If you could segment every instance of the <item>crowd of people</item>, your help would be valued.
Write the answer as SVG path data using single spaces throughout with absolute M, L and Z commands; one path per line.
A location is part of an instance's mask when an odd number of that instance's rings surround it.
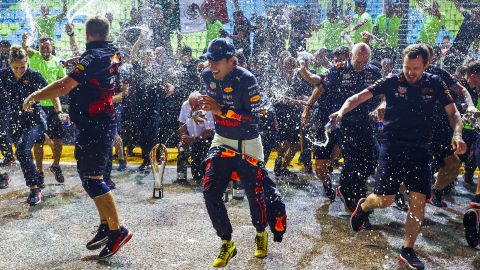
M 465 169 L 463 180 L 467 185 L 474 185 L 474 172 L 480 164 L 480 145 L 477 140 L 479 110 L 477 102 L 480 90 L 480 62 L 476 53 L 480 36 L 480 7 L 465 7 L 457 0 L 456 5 L 465 18 L 452 44 L 447 36 L 441 45 L 436 43 L 441 24 L 438 2 L 425 8 L 426 16 L 417 43 L 399 50 L 399 33 L 404 10 L 387 0 L 384 4 L 384 12 L 373 22 L 366 10 L 366 1 L 357 0 L 353 16 L 347 11 L 329 10 L 325 20 L 315 26 L 302 8 L 270 8 L 265 17 L 256 17 L 254 27 L 235 1 L 233 33 L 226 32 L 220 21 L 214 19 L 214 11 L 194 5 L 207 22 L 207 46 L 201 59 L 194 59 L 192 49 L 184 44 L 182 35 L 178 33 L 176 47 L 169 41 L 172 30 L 167 20 L 174 10 L 157 5 L 152 7 L 154 17 L 146 28 L 138 10 L 132 9 L 130 22 L 123 25 L 132 29 L 116 36 L 108 31 L 114 17 L 109 14 L 95 17 L 86 23 L 87 49 L 82 55 L 76 42 L 74 25 L 67 24 L 64 31 L 69 38 L 73 57 L 64 61 L 55 56 L 54 39 L 48 30 L 62 14 L 49 19 L 48 7 L 42 6 L 43 23 L 38 23 L 38 43 L 30 47 L 25 33 L 21 47 L 0 41 L 0 81 L 2 112 L 0 135 L 0 150 L 4 157 L 3 168 L 19 161 L 27 186 L 32 190 L 26 202 L 33 206 L 41 203 L 44 184 L 43 161 L 43 144 L 52 147 L 54 160 L 50 169 L 59 183 L 65 182 L 60 163 L 66 125 L 75 124 L 77 167 L 83 186 L 98 208 L 101 224 L 94 239 L 86 247 L 94 250 L 107 244 L 100 254 L 101 258 L 112 256 L 133 234 L 120 224 L 112 193 L 115 184 L 110 177 L 114 145 L 120 171 L 127 169 L 126 159 L 136 145 L 141 147 L 143 161 L 138 172 L 148 172 L 151 166 L 150 152 L 157 143 L 178 148 L 177 183 L 188 184 L 187 165 L 191 156 L 192 176 L 197 186 L 203 181 L 206 206 L 216 232 L 223 242 L 220 254 L 213 265 L 223 268 L 236 253 L 231 227 L 222 197 L 230 179 L 244 191 L 249 202 L 253 224 L 257 230 L 255 257 L 266 257 L 268 240 L 265 228 L 269 224 L 276 241 L 281 241 L 286 228 L 285 207 L 265 166 L 273 150 L 277 152 L 273 172 L 276 177 L 297 181 L 299 174 L 288 169 L 297 152 L 307 174 L 315 174 L 323 184 L 325 196 L 332 202 L 338 197 L 352 214 L 351 225 L 355 231 L 371 227 L 368 217 L 374 208 L 383 208 L 393 204 L 407 213 L 405 240 L 399 258 L 413 269 L 424 269 L 413 248 L 421 227 L 426 202 L 438 207 L 449 207 L 442 198 L 454 188 L 462 163 Z M 473 247 L 479 244 L 480 184 L 477 180 L 477 189 L 464 220 L 467 243 Z M 307 39 L 321 29 L 327 34 L 325 46 L 313 52 L 306 52 Z M 340 158 L 344 158 L 339 186 L 333 187 L 332 174 Z M 0 188 L 7 188 L 11 180 L 6 169 L 0 173 Z M 367 179 L 374 176 L 373 194 L 368 195 Z M 115 38 L 116 44 L 105 42 Z M 15 156 L 11 144 L 16 146 Z

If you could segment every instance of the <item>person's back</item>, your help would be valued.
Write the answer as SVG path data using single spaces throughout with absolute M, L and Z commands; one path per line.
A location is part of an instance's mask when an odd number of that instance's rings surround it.
M 80 62 L 69 76 L 76 80 L 80 83 L 79 87 L 74 91 L 70 93 L 71 102 L 70 105 L 70 118 L 78 125 L 96 123 L 110 124 L 114 123 L 114 111 L 112 97 L 114 93 L 114 89 L 119 86 L 118 69 L 121 63 L 120 55 L 117 49 L 113 47 L 106 41 L 95 41 L 87 44 L 87 50 L 82 56 Z

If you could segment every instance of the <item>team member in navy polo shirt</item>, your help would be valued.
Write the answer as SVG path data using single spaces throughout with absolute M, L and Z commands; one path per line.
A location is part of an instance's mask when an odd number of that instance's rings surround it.
M 385 78 L 378 81 L 372 86 L 361 92 L 347 99 L 341 109 L 331 115 L 330 119 L 336 123 L 342 119 L 345 115 L 374 96 L 384 94 L 386 102 L 384 129 L 380 142 L 378 177 L 373 194 L 359 200 L 357 207 L 351 217 L 351 225 L 353 230 L 360 231 L 374 208 L 385 208 L 392 204 L 402 182 L 410 192 L 410 206 L 405 227 L 405 239 L 401 251 L 400 260 L 407 264 L 412 269 L 424 269 L 424 263 L 417 257 L 413 247 L 423 222 L 426 199 L 431 194 L 431 172 L 429 166 L 431 159 L 431 154 L 428 146 L 431 141 L 433 112 L 435 104 L 438 100 L 443 106 L 448 115 L 453 131 L 452 146 L 456 154 L 463 154 L 467 148 L 462 138 L 462 132 L 463 126 L 460 115 L 456 108 L 445 84 L 439 77 L 424 72 L 428 65 L 428 50 L 424 45 L 416 44 L 407 47 L 403 53 L 403 73 Z
M 24 109 L 29 110 L 36 100 L 50 99 L 70 93 L 70 107 L 69 114 L 72 121 L 76 124 L 77 132 L 75 151 L 75 156 L 77 160 L 77 169 L 87 194 L 94 200 L 100 217 L 100 225 L 94 238 L 87 243 L 87 249 L 94 250 L 106 245 L 99 254 L 99 258 L 105 258 L 113 255 L 126 243 L 130 240 L 133 235 L 126 227 L 120 225 L 116 204 L 112 193 L 102 178 L 104 174 L 111 155 L 116 129 L 114 108 L 112 100 L 115 90 L 119 85 L 118 69 L 121 63 L 121 59 L 118 50 L 106 41 L 109 30 L 109 21 L 102 16 L 95 16 L 86 22 L 86 52 L 82 55 L 76 68 L 64 78 L 28 96 L 24 102 Z
M 205 55 L 209 62 L 209 66 L 202 73 L 207 96 L 203 96 L 201 102 L 204 110 L 214 113 L 215 133 L 210 150 L 205 161 L 204 192 L 206 207 L 216 232 L 223 242 L 219 256 L 213 263 L 213 267 L 225 267 L 230 259 L 236 255 L 236 248 L 232 239 L 232 229 L 222 197 L 230 177 L 240 178 L 249 202 L 252 222 L 257 231 L 255 239 L 256 244 L 255 257 L 264 258 L 267 254 L 268 237 L 265 229 L 268 223 L 274 235 L 274 241 L 281 241 L 286 228 L 286 220 L 285 207 L 272 180 L 268 176 L 263 164 L 263 150 L 262 143 L 259 133 L 259 114 L 262 102 L 258 84 L 255 76 L 245 69 L 237 66 L 237 60 L 234 46 L 225 39 L 220 38 L 212 40 Z
M 22 110 L 23 100 L 33 92 L 47 85 L 46 80 L 38 73 L 28 68 L 26 52 L 21 48 L 17 46 L 12 46 L 9 59 L 11 68 L 0 70 L 0 87 L 1 91 L 0 96 L 3 101 L 2 112 L 6 118 L 7 122 L 2 122 L 2 126 L 11 133 L 11 136 L 16 145 L 16 156 L 20 163 L 25 180 L 31 191 L 27 201 L 32 206 L 38 204 L 42 201 L 41 187 L 43 186 L 43 179 L 33 163 L 33 159 L 31 151 L 34 143 L 42 135 L 45 130 L 45 119 L 41 117 L 43 113 L 38 102 L 32 102 L 30 112 L 26 112 Z M 4 178 L 7 176 L 3 175 L 0 177 Z

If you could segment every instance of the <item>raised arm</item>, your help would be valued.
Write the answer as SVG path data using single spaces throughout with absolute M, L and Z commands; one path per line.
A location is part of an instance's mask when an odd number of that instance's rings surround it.
M 28 33 L 24 32 L 22 36 L 22 47 L 27 53 L 27 55 L 29 58 L 33 56 L 33 55 L 36 51 L 33 49 L 27 46 Z
M 66 18 L 67 12 L 67 0 L 64 0 L 63 3 L 63 9 L 62 13 L 57 15 L 56 18 L 57 22 L 58 21 L 64 18 L 65 16 Z

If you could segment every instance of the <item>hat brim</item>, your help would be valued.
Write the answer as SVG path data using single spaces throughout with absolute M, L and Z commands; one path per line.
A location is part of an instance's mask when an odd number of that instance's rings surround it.
M 222 60 L 222 59 L 227 57 L 227 55 L 215 55 L 211 53 L 208 52 L 203 55 L 203 58 L 204 56 L 207 60 L 211 61 L 215 61 L 213 62 L 217 61 Z

